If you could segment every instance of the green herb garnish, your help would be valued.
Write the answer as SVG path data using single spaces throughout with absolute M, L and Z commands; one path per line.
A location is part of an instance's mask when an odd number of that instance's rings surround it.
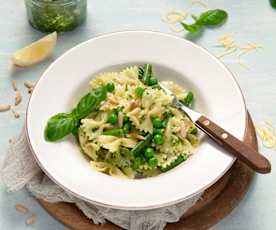
M 59 113 L 51 117 L 48 121 L 45 130 L 45 139 L 48 141 L 56 141 L 61 139 L 71 133 L 76 134 L 80 125 L 80 120 L 85 117 L 89 115 L 89 114 L 97 109 L 102 101 L 106 99 L 106 86 L 101 87 L 93 90 L 87 94 L 83 97 L 81 99 L 77 105 L 72 111 L 71 113 Z
M 46 140 L 51 141 L 55 141 L 61 139 L 69 134 L 75 129 L 77 122 L 77 120 L 75 116 L 72 115 L 74 114 L 68 113 L 69 114 L 63 113 L 59 113 L 50 118 L 50 119 L 47 124 L 47 126 L 45 132 L 45 136 Z
M 276 0 L 270 0 L 270 3 L 273 8 L 276 8 Z
M 199 32 L 203 27 L 213 26 L 217 26 L 223 23 L 226 19 L 228 15 L 226 11 L 219 9 L 215 9 L 213 10 L 209 10 L 203 13 L 198 17 L 193 16 L 193 19 L 196 21 L 192 24 L 187 24 L 183 22 L 180 22 L 181 24 L 184 28 L 185 29 L 190 32 L 193 33 Z

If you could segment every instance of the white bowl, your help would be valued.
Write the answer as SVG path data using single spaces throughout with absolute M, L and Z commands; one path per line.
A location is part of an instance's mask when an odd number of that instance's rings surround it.
M 49 66 L 37 83 L 30 100 L 27 112 L 27 128 L 29 140 L 34 155 L 42 170 L 56 183 L 73 195 L 94 204 L 118 209 L 139 210 L 156 208 L 177 203 L 205 190 L 223 176 L 233 163 L 235 158 L 229 155 L 206 138 L 202 141 L 195 154 L 184 163 L 168 172 L 152 178 L 129 180 L 115 178 L 93 170 L 84 156 L 80 153 L 79 148 L 74 138 L 70 137 L 55 143 L 44 141 L 44 129 L 48 119 L 56 113 L 69 111 L 79 98 L 87 92 L 89 80 L 97 73 L 102 71 L 117 70 L 129 65 L 145 63 L 152 63 L 159 79 L 168 79 L 176 82 L 195 92 L 196 98 L 196 109 L 204 113 L 220 125 L 240 139 L 243 139 L 246 121 L 246 110 L 244 100 L 239 87 L 233 76 L 221 62 L 202 48 L 184 39 L 156 32 L 136 31 L 127 32 L 118 32 L 101 36 L 87 41 L 68 51 Z

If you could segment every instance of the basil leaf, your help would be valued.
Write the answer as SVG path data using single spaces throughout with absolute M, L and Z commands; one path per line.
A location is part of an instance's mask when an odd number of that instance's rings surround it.
M 62 138 L 71 133 L 77 124 L 77 121 L 75 117 L 70 114 L 63 113 L 59 113 L 51 117 L 48 121 L 45 131 L 45 139 L 49 141 L 56 141 Z
M 276 0 L 270 0 L 270 3 L 273 8 L 276 8 Z
M 227 12 L 223 10 L 219 9 L 215 9 L 213 10 L 209 10 L 203 13 L 198 17 L 192 15 L 192 18 L 196 21 L 192 24 L 187 24 L 183 22 L 180 22 L 184 29 L 192 33 L 194 33 L 198 32 L 205 26 L 215 26 L 220 24 L 224 22 L 227 17 Z
M 102 101 L 106 99 L 107 91 L 106 86 L 101 87 L 93 90 L 89 93 L 82 97 L 75 109 L 73 109 L 71 113 L 61 113 L 57 114 L 50 118 L 47 124 L 45 131 L 45 139 L 49 141 L 56 141 L 62 138 L 71 133 L 77 136 L 78 132 L 78 129 L 80 125 L 80 120 L 85 117 L 89 115 L 89 114 L 97 109 Z
M 106 99 L 106 96 L 107 92 L 106 87 L 102 86 L 104 87 L 98 88 L 90 92 L 83 97 L 81 99 L 76 107 L 72 112 L 78 119 L 80 119 L 84 118 L 97 109 L 102 101 Z
M 76 137 L 78 138 L 79 128 L 81 124 L 81 120 L 77 120 L 75 127 L 73 128 L 71 133 Z
M 188 25 L 188 24 L 181 22 L 181 25 L 188 31 L 192 33 L 196 33 L 196 32 L 200 31 L 200 30 L 202 27 L 202 25 L 196 23 Z
M 213 10 L 209 10 L 203 13 L 202 13 L 197 21 L 198 24 L 208 26 L 213 26 L 218 25 L 224 22 L 227 17 L 227 12 L 223 10 L 219 9 L 215 9 Z

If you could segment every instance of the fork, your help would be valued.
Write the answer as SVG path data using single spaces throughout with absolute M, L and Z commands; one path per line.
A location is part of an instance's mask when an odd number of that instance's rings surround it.
M 266 173 L 270 173 L 271 169 L 271 164 L 266 158 L 251 147 L 247 145 L 231 134 L 202 114 L 188 107 L 181 103 L 173 93 L 166 87 L 161 83 L 158 84 L 165 93 L 173 98 L 172 102 L 173 106 L 181 111 L 201 130 L 215 142 L 230 153 L 243 162 L 256 172 L 265 174 Z

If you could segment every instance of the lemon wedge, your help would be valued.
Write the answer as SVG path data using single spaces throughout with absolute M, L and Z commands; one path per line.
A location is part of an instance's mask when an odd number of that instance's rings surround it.
M 57 34 L 58 33 L 54 32 L 50 34 L 37 41 L 36 41 L 25 47 L 15 52 L 12 56 L 12 60 L 15 65 L 22 67 L 27 67 L 33 65 L 42 61 L 50 55 L 56 44 L 57 36 Z

